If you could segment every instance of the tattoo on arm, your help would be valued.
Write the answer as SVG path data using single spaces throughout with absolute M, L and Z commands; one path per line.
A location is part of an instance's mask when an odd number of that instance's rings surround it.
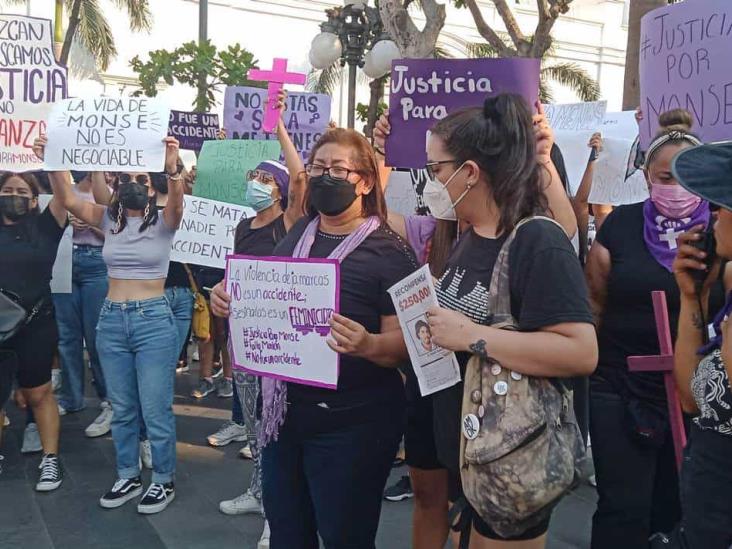
M 701 313 L 701 311 L 695 311 L 692 315 L 692 323 L 694 327 L 698 330 L 702 330 L 704 328 L 703 321 Z
M 469 348 L 472 353 L 484 359 L 488 360 L 488 353 L 486 347 L 486 341 L 481 339 L 476 342 L 471 344 Z

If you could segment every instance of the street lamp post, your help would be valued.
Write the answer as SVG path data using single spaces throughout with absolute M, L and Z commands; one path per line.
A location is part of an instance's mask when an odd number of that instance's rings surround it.
M 378 78 L 389 72 L 392 59 L 399 57 L 398 47 L 386 36 L 377 8 L 368 6 L 368 1 L 355 2 L 346 0 L 345 5 L 326 10 L 327 20 L 320 25 L 321 32 L 313 39 L 309 56 L 311 64 L 315 69 L 324 69 L 339 61 L 341 66 L 349 65 L 348 102 L 348 127 L 353 128 L 355 124 L 355 113 L 357 69 L 361 67 L 370 78 Z

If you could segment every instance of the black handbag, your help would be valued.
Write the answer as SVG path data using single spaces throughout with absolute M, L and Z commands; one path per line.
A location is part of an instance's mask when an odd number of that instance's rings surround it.
M 40 311 L 45 301 L 45 297 L 40 299 L 29 312 L 20 303 L 19 297 L 13 293 L 0 288 L 0 344 L 13 337 L 18 331 L 31 322 Z

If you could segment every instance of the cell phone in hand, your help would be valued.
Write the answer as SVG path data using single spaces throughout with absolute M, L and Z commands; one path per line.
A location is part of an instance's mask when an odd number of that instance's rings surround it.
M 588 162 L 589 163 L 593 162 L 598 159 L 599 155 L 599 152 L 597 148 L 597 147 L 592 146 L 591 151 Z
M 711 221 L 705 231 L 701 233 L 702 237 L 698 240 L 691 242 L 692 246 L 706 253 L 705 258 L 701 261 L 707 266 L 707 270 L 703 270 L 694 269 L 691 274 L 695 281 L 699 291 L 702 285 L 708 276 L 711 268 L 717 258 L 716 249 L 716 240 L 714 235 L 713 224 Z

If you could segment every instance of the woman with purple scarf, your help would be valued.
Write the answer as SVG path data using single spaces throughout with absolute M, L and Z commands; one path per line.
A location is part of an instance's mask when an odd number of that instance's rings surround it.
M 274 549 L 318 549 L 320 536 L 326 548 L 373 548 L 380 515 L 382 494 L 402 434 L 405 397 L 402 382 L 396 367 L 407 360 L 406 346 L 387 289 L 419 267 L 410 246 L 387 227 L 386 206 L 374 153 L 366 139 L 352 130 L 334 129 L 325 133 L 313 150 L 306 171 L 309 180 L 305 198 L 311 214 L 296 223 L 275 250 L 274 255 L 284 257 L 337 259 L 340 263 L 340 313 L 332 317 L 328 346 L 342 355 L 337 391 L 262 378 L 262 426 L 259 433 L 262 450 L 262 488 L 264 505 L 271 530 L 270 546 Z M 212 308 L 217 316 L 228 316 L 230 299 L 219 286 L 213 293 Z
M 646 549 L 655 532 L 669 532 L 680 519 L 679 486 L 662 372 L 629 372 L 626 358 L 635 355 L 659 355 L 659 350 L 651 293 L 659 289 L 666 292 L 672 332 L 675 341 L 680 307 L 680 296 L 672 268 L 682 234 L 697 226 L 707 227 L 711 218 L 709 204 L 680 186 L 671 171 L 672 158 L 680 151 L 701 145 L 700 140 L 690 133 L 691 117 L 687 111 L 676 110 L 662 114 L 659 120 L 662 129 L 648 148 L 644 168 L 650 195 L 646 202 L 618 207 L 605 220 L 590 251 L 586 269 L 592 305 L 598 331 L 599 365 L 591 380 L 590 429 L 599 500 L 593 520 L 592 549 Z M 711 291 L 712 310 L 718 310 L 723 302 L 723 285 L 717 280 Z

